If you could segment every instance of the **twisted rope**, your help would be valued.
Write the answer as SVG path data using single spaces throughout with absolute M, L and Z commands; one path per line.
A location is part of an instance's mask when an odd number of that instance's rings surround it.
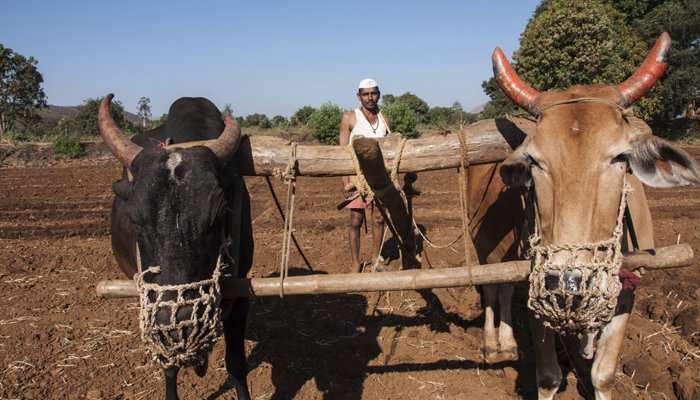
M 280 297 L 284 297 L 284 284 L 288 275 L 289 262 L 291 247 L 293 227 L 293 220 L 295 196 L 296 189 L 297 161 L 296 154 L 297 144 L 292 142 L 289 159 L 283 178 L 287 183 L 287 196 L 286 211 L 284 221 L 283 236 L 281 249 L 280 266 Z

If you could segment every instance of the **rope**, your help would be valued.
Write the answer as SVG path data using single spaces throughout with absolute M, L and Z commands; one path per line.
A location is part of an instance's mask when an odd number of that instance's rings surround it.
M 394 158 L 394 163 L 391 171 L 390 178 L 392 182 L 397 182 L 398 176 L 398 172 L 404 148 L 407 141 L 407 138 L 403 138 L 399 144 L 396 154 Z
M 468 191 L 469 173 L 468 169 L 469 163 L 468 147 L 465 136 L 469 133 L 463 131 L 462 131 L 456 135 L 459 139 L 461 155 L 460 162 L 460 171 L 459 178 L 460 182 L 458 184 L 460 192 L 460 203 L 462 218 L 462 236 L 464 243 L 464 251 L 465 265 L 471 267 L 471 265 L 477 262 L 476 250 L 471 237 L 469 227 Z M 471 268 L 469 268 L 469 277 L 471 282 L 472 273 Z M 461 133 L 464 132 L 464 137 Z
M 347 147 L 351 157 L 356 174 L 355 176 L 351 178 L 351 181 L 360 195 L 363 200 L 367 202 L 371 202 L 374 198 L 374 193 L 371 188 L 367 182 L 365 177 L 360 167 L 356 152 L 352 146 L 351 142 Z
M 280 297 L 284 297 L 284 284 L 288 274 L 289 261 L 291 248 L 290 244 L 292 236 L 294 206 L 296 187 L 297 162 L 296 155 L 297 144 L 292 142 L 289 159 L 283 178 L 287 183 L 287 194 L 286 213 L 285 213 L 280 265 Z
M 580 98 L 575 98 L 557 101 L 555 102 L 542 105 L 537 108 L 539 114 L 550 108 L 561 105 L 576 103 L 599 103 L 607 105 L 612 107 L 620 111 L 622 115 L 626 116 L 632 114 L 632 110 L 629 108 L 625 108 L 615 102 L 603 98 L 587 97 L 578 97 Z
M 285 214 L 283 210 L 279 200 L 273 187 L 269 177 L 265 176 L 264 178 L 272 197 L 279 214 L 284 222 L 285 219 Z M 304 261 L 308 269 L 312 272 L 315 272 L 309 261 L 302 250 L 293 232 L 291 238 L 299 254 Z

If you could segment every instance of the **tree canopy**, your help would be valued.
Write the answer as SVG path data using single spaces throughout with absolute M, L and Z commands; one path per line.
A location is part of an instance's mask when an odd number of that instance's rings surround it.
M 579 84 L 618 84 L 631 75 L 643 59 L 648 49 L 647 44 L 627 25 L 624 15 L 609 3 L 598 0 L 582 2 L 575 0 L 544 0 L 538 7 L 521 35 L 519 48 L 513 55 L 513 66 L 523 80 L 540 91 L 565 88 Z M 494 79 L 481 84 L 486 94 L 494 101 L 486 107 L 482 116 L 493 116 L 511 111 L 513 107 L 497 87 Z M 659 91 L 655 90 L 637 103 L 639 115 L 648 118 L 660 110 Z
M 381 111 L 389 120 L 390 127 L 393 132 L 399 132 L 404 138 L 414 138 L 419 136 L 419 135 L 416 129 L 417 121 L 416 115 L 407 103 L 400 101 L 394 101 L 387 105 L 382 106 Z
M 320 143 L 327 144 L 338 144 L 340 124 L 343 112 L 342 108 L 337 105 L 330 102 L 327 102 L 322 105 L 309 116 L 308 123 L 313 130 L 312 134 Z
M 292 115 L 291 120 L 292 125 L 298 126 L 299 125 L 304 125 L 308 124 L 310 116 L 317 110 L 313 107 L 309 106 L 304 106 L 299 109 Z
M 679 115 L 683 115 L 689 118 L 700 118 L 700 0 L 614 0 L 610 2 L 623 14 L 630 27 L 645 41 L 648 48 L 652 45 L 661 32 L 667 31 L 672 39 L 672 46 L 669 53 L 669 68 L 664 79 L 658 85 L 659 98 L 661 103 L 658 117 L 667 118 L 672 118 Z
M 146 97 L 141 97 L 137 103 L 137 115 L 141 118 L 142 124 L 142 128 L 146 128 L 152 116 L 150 102 L 150 98 Z
M 78 114 L 71 122 L 73 130 L 77 133 L 87 135 L 99 135 L 98 118 L 98 114 L 99 106 L 101 102 L 101 98 L 89 98 L 83 101 Z M 110 109 L 110 114 L 118 127 L 125 130 L 131 130 L 131 126 L 125 118 L 123 104 L 119 101 L 112 101 Z
M 38 118 L 36 110 L 46 106 L 46 96 L 42 88 L 43 78 L 36 67 L 39 62 L 32 57 L 28 58 L 0 44 L 0 138 L 6 130 L 13 128 L 18 122 L 27 125 L 35 122 Z
M 382 95 L 382 104 L 385 106 L 390 106 L 395 103 L 404 103 L 413 113 L 417 122 L 428 122 L 429 114 L 429 106 L 425 101 L 416 95 L 410 92 L 406 92 L 398 97 L 391 94 Z

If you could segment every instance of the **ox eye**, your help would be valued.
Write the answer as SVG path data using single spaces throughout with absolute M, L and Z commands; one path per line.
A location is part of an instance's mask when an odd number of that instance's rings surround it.
M 628 155 L 625 153 L 621 153 L 611 159 L 611 164 L 622 163 L 626 163 L 628 160 Z
M 526 155 L 527 159 L 531 166 L 533 166 L 541 170 L 543 170 L 543 169 L 540 163 L 533 157 L 529 154 Z

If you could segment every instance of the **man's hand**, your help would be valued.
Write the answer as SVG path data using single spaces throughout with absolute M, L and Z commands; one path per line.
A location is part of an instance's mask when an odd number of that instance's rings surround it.
M 354 183 L 350 182 L 346 183 L 343 188 L 343 194 L 346 199 L 354 194 L 355 194 L 356 190 Z

